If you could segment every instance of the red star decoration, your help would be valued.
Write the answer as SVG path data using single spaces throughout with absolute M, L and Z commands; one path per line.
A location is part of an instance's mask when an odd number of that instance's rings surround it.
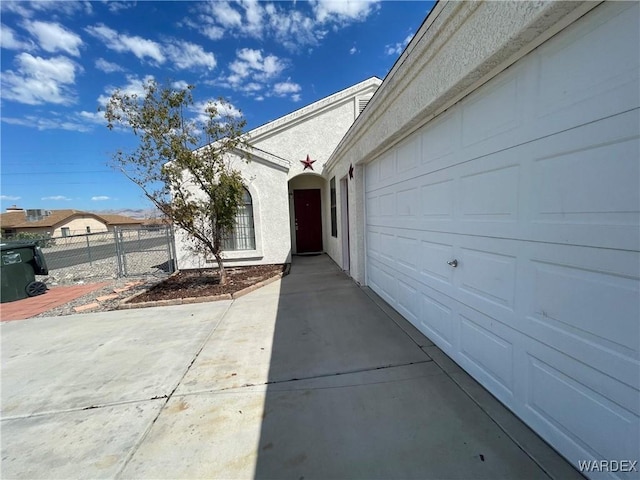
M 301 160 L 301 162 L 304 166 L 303 170 L 305 170 L 308 168 L 312 170 L 313 170 L 313 166 L 311 165 L 316 161 L 310 159 L 309 155 L 307 155 L 306 160 Z
M 350 167 L 348 172 L 349 174 L 349 178 L 352 179 L 353 179 L 353 176 L 354 168 L 352 164 L 350 164 Z

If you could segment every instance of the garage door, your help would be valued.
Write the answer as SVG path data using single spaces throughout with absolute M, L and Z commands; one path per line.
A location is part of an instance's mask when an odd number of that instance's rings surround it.
M 367 284 L 576 465 L 580 459 L 637 460 L 640 449 L 639 284 L 640 153 L 639 148 L 639 8 L 637 3 L 602 4 L 366 167 Z

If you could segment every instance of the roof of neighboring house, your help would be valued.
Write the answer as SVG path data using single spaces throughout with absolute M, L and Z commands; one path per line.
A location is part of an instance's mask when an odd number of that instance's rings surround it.
M 162 217 L 160 218 L 150 218 L 142 220 L 142 224 L 146 226 L 161 225 L 170 225 L 171 221 L 166 218 Z
M 51 210 L 49 214 L 38 220 L 32 221 L 27 220 L 26 211 L 9 212 L 0 214 L 0 226 L 3 228 L 10 228 L 14 229 L 21 228 L 51 228 L 72 218 L 78 216 L 91 217 L 104 222 L 108 225 L 142 224 L 142 220 L 135 219 L 121 215 L 101 215 L 89 212 L 72 209 L 65 209 L 61 210 Z
M 143 224 L 144 220 L 139 219 L 135 219 L 127 216 L 114 214 L 93 214 L 104 220 L 109 225 L 120 225 Z

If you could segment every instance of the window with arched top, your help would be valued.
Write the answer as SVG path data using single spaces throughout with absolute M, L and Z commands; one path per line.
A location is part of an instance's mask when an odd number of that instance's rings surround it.
M 252 197 L 248 190 L 244 187 L 243 199 L 237 214 L 234 230 L 224 241 L 223 246 L 223 250 L 227 251 L 248 250 L 255 250 L 256 246 Z

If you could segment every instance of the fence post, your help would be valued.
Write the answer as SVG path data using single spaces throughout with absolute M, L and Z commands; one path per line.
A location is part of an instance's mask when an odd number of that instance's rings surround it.
M 89 235 L 87 234 L 85 234 L 87 246 L 87 254 L 89 261 L 90 265 L 92 265 L 92 261 L 90 244 Z
M 128 274 L 128 272 L 126 256 L 126 250 L 124 238 L 124 234 L 122 229 L 119 230 L 119 235 L 121 250 L 122 255 L 123 275 L 125 278 Z
M 114 235 L 114 243 L 118 269 L 118 278 L 121 278 L 123 276 L 121 260 L 119 241 L 118 240 L 118 236 L 117 227 L 114 227 L 113 233 Z
M 169 227 L 168 225 L 165 229 L 165 238 L 167 253 L 167 264 L 169 272 L 169 273 L 173 273 L 174 271 L 172 254 L 171 243 L 171 237 Z

